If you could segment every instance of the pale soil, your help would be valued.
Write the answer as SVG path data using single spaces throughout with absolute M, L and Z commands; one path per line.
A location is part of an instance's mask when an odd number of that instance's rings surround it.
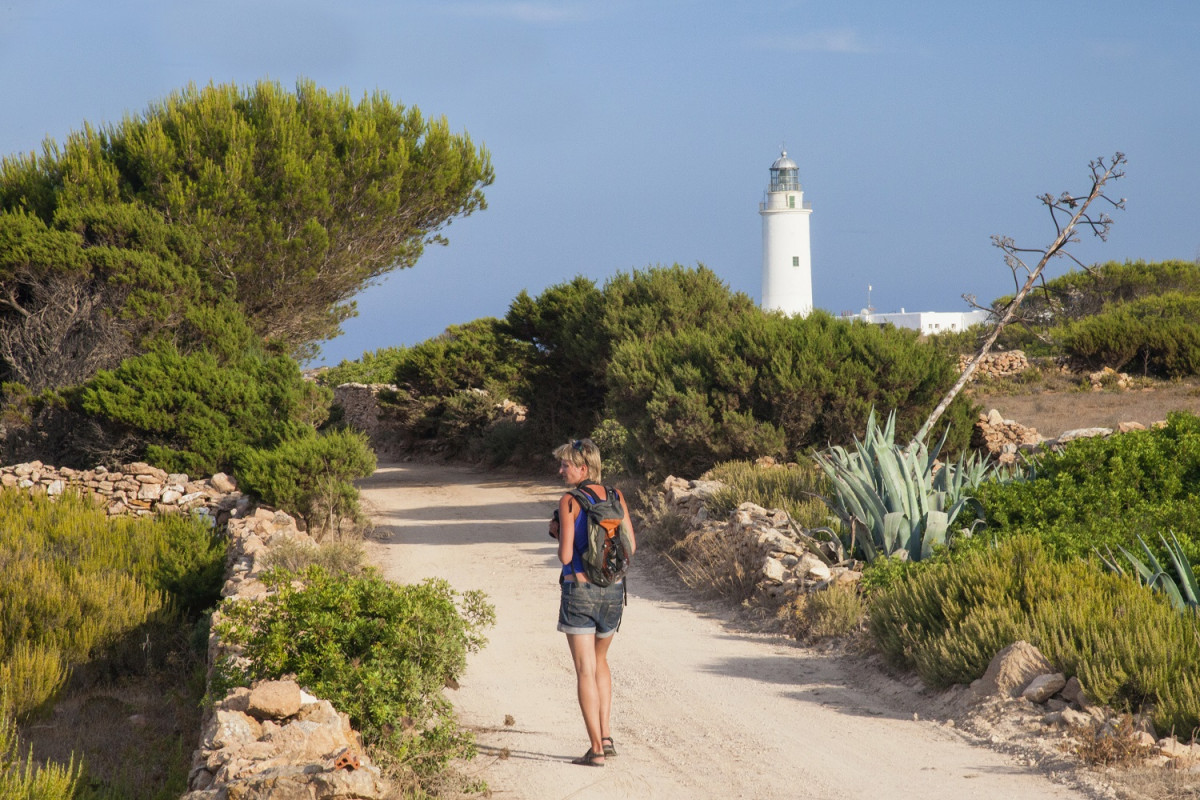
M 1086 392 L 1058 390 L 1049 391 L 1037 386 L 1019 394 L 997 393 L 979 393 L 973 398 L 987 411 L 994 408 L 1005 418 L 1035 429 L 1046 438 L 1054 438 L 1068 430 L 1092 427 L 1116 428 L 1119 423 L 1133 421 L 1148 426 L 1157 421 L 1164 420 L 1170 411 L 1181 410 L 1200 415 L 1200 388 L 1193 382 L 1161 383 L 1152 388 L 1121 391 Z
M 458 590 L 482 589 L 492 597 L 498 620 L 486 649 L 471 657 L 459 690 L 450 694 L 463 722 L 477 730 L 481 755 L 466 769 L 489 784 L 493 797 L 538 800 L 553 798 L 868 798 L 872 800 L 926 800 L 972 798 L 1073 798 L 1111 796 L 1107 791 L 1082 789 L 1081 776 L 1044 743 L 1025 743 L 1020 735 L 981 720 L 957 726 L 928 718 L 948 714 L 946 699 L 920 690 L 915 681 L 889 678 L 870 659 L 806 649 L 782 637 L 749 632 L 720 606 L 699 604 L 645 556 L 629 578 L 629 604 L 610 656 L 615 679 L 614 734 L 620 754 L 602 769 L 570 765 L 587 747 L 564 636 L 555 630 L 558 597 L 555 548 L 546 533 L 546 520 L 562 488 L 553 483 L 448 466 L 410 463 L 382 466 L 360 486 L 378 527 L 367 557 L 391 579 L 407 582 L 442 576 Z M 994 749 L 980 745 L 995 735 Z

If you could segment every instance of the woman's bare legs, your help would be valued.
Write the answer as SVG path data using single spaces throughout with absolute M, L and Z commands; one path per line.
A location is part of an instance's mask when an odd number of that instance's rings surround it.
M 591 752 L 601 756 L 594 761 L 603 762 L 603 755 L 602 731 L 607 730 L 611 705 L 611 677 L 606 656 L 611 638 L 597 639 L 594 634 L 566 634 L 577 675 L 577 695 L 589 739 Z

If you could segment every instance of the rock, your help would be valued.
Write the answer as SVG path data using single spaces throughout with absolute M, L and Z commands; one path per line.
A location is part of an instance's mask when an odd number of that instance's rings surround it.
M 1085 438 L 1106 437 L 1112 435 L 1113 431 L 1112 428 L 1098 427 L 1071 430 L 1060 434 L 1057 438 L 1057 443 L 1063 444 L 1079 438 Z
M 222 493 L 229 493 L 235 491 L 237 487 L 236 483 L 228 476 L 224 473 L 215 473 L 210 480 L 210 484 L 213 488 Z
M 285 680 L 281 681 L 265 681 L 252 688 L 248 702 L 248 713 L 259 719 L 283 719 L 295 715 L 301 708 L 301 694 L 299 686 L 293 681 Z
M 1067 680 L 1060 693 L 1061 697 L 1068 702 L 1081 706 L 1086 705 L 1086 697 L 1077 678 L 1073 676 Z
M 764 579 L 776 583 L 782 583 L 786 575 L 786 571 L 783 565 L 778 559 L 767 557 L 764 562 L 762 569 Z
M 1040 674 L 1022 691 L 1022 697 L 1035 703 L 1044 703 L 1066 685 L 1066 678 L 1062 673 Z
M 829 581 L 832 576 L 831 568 L 819 558 L 811 553 L 804 553 L 794 571 L 810 582 Z
M 1000 651 L 990 663 L 983 677 L 971 685 L 978 695 L 984 697 L 991 696 L 1018 697 L 1036 676 L 1052 672 L 1052 667 L 1036 647 L 1022 640 L 1014 643 Z

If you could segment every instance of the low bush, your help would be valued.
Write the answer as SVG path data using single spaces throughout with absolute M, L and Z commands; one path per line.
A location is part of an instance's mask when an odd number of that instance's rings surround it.
M 1195 487 L 1200 484 L 1200 417 L 1175 411 L 1164 428 L 1133 432 L 1106 438 L 1079 439 L 1070 443 L 1061 453 L 1049 453 L 1039 458 L 1034 479 L 1003 484 L 983 484 L 976 491 L 987 515 L 987 539 L 1003 538 L 1020 533 L 1037 534 L 1057 557 L 1065 559 L 1085 558 L 1097 550 L 1137 549 L 1137 537 L 1140 533 L 1153 542 L 1158 533 L 1174 530 L 1184 554 L 1194 565 L 1200 558 L 1200 519 L 1195 512 Z M 1166 552 L 1155 551 L 1163 559 Z
M 322 372 L 318 376 L 318 381 L 326 386 L 333 387 L 348 383 L 377 384 L 391 384 L 394 380 L 397 367 L 404 357 L 407 347 L 386 347 L 371 351 L 364 352 L 358 360 L 344 360 L 336 366 Z
M 376 460 L 364 433 L 347 430 L 335 430 L 320 435 L 314 434 L 288 440 L 271 449 L 249 449 L 239 457 L 237 475 L 242 489 L 261 498 L 267 504 L 297 514 L 303 518 L 311 531 L 320 532 L 339 526 L 344 518 L 359 519 L 358 492 L 351 481 L 369 475 L 375 470 Z
M 687 533 L 665 552 L 686 585 L 704 595 L 723 598 L 739 604 L 753 595 L 761 564 L 734 534 L 724 527 L 702 529 Z
M 866 619 L 866 605 L 857 587 L 851 584 L 834 584 L 823 590 L 799 594 L 789 603 L 780 608 L 778 616 L 788 634 L 804 642 L 813 642 L 848 636 L 861 630 Z
M 435 773 L 455 757 L 474 752 L 470 734 L 456 727 L 450 702 L 442 694 L 443 687 L 463 673 L 467 653 L 476 651 L 486 642 L 482 631 L 494 621 L 494 611 L 479 591 L 458 595 L 444 581 L 431 579 L 419 585 L 401 586 L 390 583 L 372 571 L 352 578 L 334 574 L 314 565 L 299 575 L 279 569 L 264 574 L 263 581 L 275 592 L 255 603 L 228 603 L 223 606 L 224 619 L 217 629 L 227 643 L 242 646 L 251 664 L 242 671 L 227 661 L 220 667 L 227 679 L 240 683 L 292 675 L 306 689 L 329 700 L 347 715 L 368 744 L 380 748 L 419 774 Z
M 997 652 L 1014 641 L 1025 640 L 1038 647 L 1058 670 L 1077 677 L 1090 698 L 1101 704 L 1148 710 L 1158 730 L 1190 737 L 1200 724 L 1200 617 L 1175 611 L 1165 599 L 1145 589 L 1133 579 L 1109 573 L 1094 560 L 1059 561 L 1037 537 L 1019 536 L 922 569 L 882 589 L 870 600 L 869 625 L 873 638 L 890 661 L 915 669 L 927 683 L 938 688 L 979 678 Z

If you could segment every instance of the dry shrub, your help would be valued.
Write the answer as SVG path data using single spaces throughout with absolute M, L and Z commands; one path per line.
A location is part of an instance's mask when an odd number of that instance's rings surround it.
M 739 603 L 749 598 L 754 592 L 757 571 L 761 565 L 754 562 L 748 548 L 740 547 L 734 535 L 722 526 L 702 529 L 688 534 L 668 550 L 667 556 L 687 586 L 704 594 L 723 598 Z
M 362 572 L 365 556 L 361 543 L 355 540 L 332 540 L 314 546 L 289 538 L 285 538 L 269 550 L 265 560 L 267 567 L 274 567 L 297 573 L 304 572 L 310 565 L 319 565 L 332 574 L 356 575 Z
M 1105 723 L 1096 722 L 1086 726 L 1076 726 L 1072 730 L 1077 740 L 1071 750 L 1087 763 L 1094 765 L 1127 767 L 1140 764 L 1154 752 L 1154 747 L 1141 741 L 1138 730 L 1131 715 L 1127 713 Z
M 803 642 L 812 642 L 848 636 L 862 630 L 865 622 L 866 608 L 857 587 L 852 584 L 833 584 L 824 590 L 797 595 L 791 602 L 781 607 L 778 616 L 788 634 Z
M 655 550 L 668 551 L 680 543 L 687 532 L 687 522 L 686 518 L 672 510 L 665 497 L 657 491 L 639 493 L 636 525 L 638 544 Z

